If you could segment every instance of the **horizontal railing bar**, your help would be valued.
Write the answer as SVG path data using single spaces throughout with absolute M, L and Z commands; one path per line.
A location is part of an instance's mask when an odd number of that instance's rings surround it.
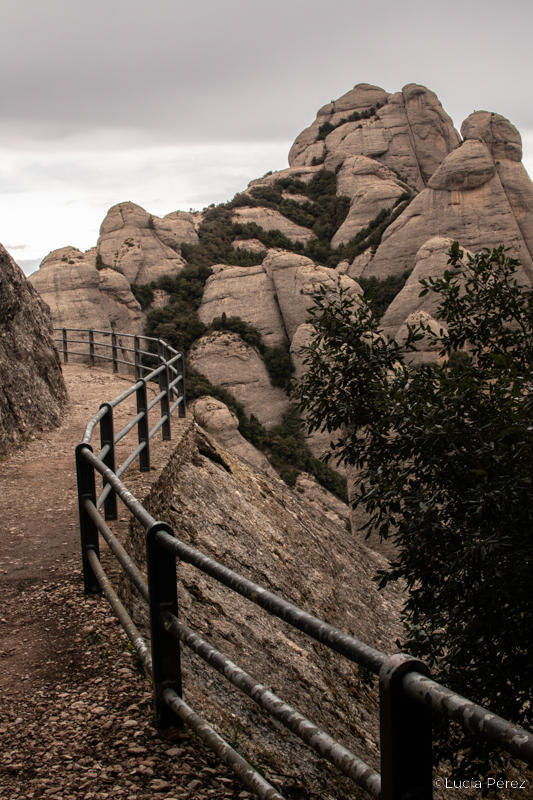
M 75 339 L 71 339 L 69 340 L 68 341 L 68 345 L 73 344 L 90 344 L 89 339 L 85 339 L 79 340 Z M 72 352 L 69 349 L 69 353 Z
M 222 674 L 225 678 L 253 700 L 269 714 L 318 753 L 378 800 L 381 788 L 381 775 L 301 714 L 235 664 L 176 618 L 172 613 L 165 611 L 158 617 L 165 630 L 175 636 L 208 664 Z
M 402 685 L 405 692 L 418 701 L 431 708 L 442 716 L 456 720 L 466 729 L 477 736 L 505 750 L 533 767 L 533 733 L 513 724 L 434 681 L 430 678 L 415 672 L 409 672 L 404 676 Z
M 86 427 L 82 441 L 82 443 L 89 444 L 94 428 L 102 419 L 108 412 L 108 408 L 104 407 L 100 408 L 96 415 L 92 418 Z
M 127 361 L 123 359 L 118 358 L 118 357 L 114 359 L 109 359 L 108 357 L 95 355 L 96 358 L 104 358 L 108 360 L 114 360 L 115 363 L 123 364 L 130 367 L 134 367 L 135 366 L 133 362 Z M 122 350 L 122 349 L 118 343 L 117 345 L 117 349 Z
M 96 507 L 99 511 L 105 500 L 112 490 L 111 484 L 106 484 L 98 497 L 96 501 Z
M 145 529 L 156 521 L 142 505 L 125 486 L 111 469 L 106 466 L 87 448 L 81 448 L 81 454 L 84 459 L 93 466 L 93 468 L 103 476 L 112 487 L 125 505 L 139 521 Z
M 87 555 L 91 568 L 101 587 L 103 593 L 126 633 L 131 643 L 138 655 L 148 673 L 152 675 L 152 659 L 150 651 L 147 645 L 119 599 L 107 576 L 104 571 L 94 550 L 89 550 Z
M 173 367 L 173 364 L 182 358 L 182 354 L 181 353 L 177 353 L 177 354 L 167 361 L 166 362 L 167 366 L 171 368 Z
M 141 411 L 134 417 L 132 419 L 120 432 L 115 435 L 114 440 L 116 444 L 130 432 L 140 420 L 144 418 L 145 414 L 145 411 Z
M 128 457 L 116 471 L 116 476 L 120 478 L 120 477 L 137 457 L 140 453 L 146 446 L 146 441 L 142 441 L 137 447 Z
M 180 396 L 174 403 L 170 408 L 170 414 L 172 414 L 177 406 L 181 403 L 183 402 L 183 396 Z
M 73 351 L 69 349 L 68 351 L 68 355 L 79 355 L 86 358 L 90 358 L 90 354 L 88 349 L 86 352 L 77 351 Z M 103 356 L 102 356 L 98 356 L 98 358 L 107 358 Z
M 169 389 L 171 389 L 175 387 L 175 385 L 184 379 L 183 375 L 179 374 L 175 379 L 171 381 L 169 385 Z
M 158 394 L 148 405 L 147 407 L 147 411 L 149 411 L 165 396 L 166 392 L 166 390 L 164 390 Z
M 149 439 L 151 440 L 155 434 L 159 429 L 167 420 L 168 417 L 165 413 L 159 420 L 149 433 Z
M 164 701 L 209 748 L 215 753 L 260 800 L 284 800 L 284 798 L 226 742 L 171 689 L 165 689 L 163 696 Z
M 109 405 L 110 405 L 114 408 L 130 396 L 135 393 L 135 391 L 139 388 L 142 383 L 142 380 L 140 380 L 132 386 L 131 386 L 124 392 L 111 401 L 110 401 Z
M 143 379 L 146 381 L 148 381 L 152 379 L 166 368 L 166 364 L 163 364 L 156 368 Z
M 88 513 L 113 553 L 143 598 L 148 602 L 149 600 L 149 591 L 146 578 L 112 532 L 90 499 L 86 498 L 84 501 L 84 505 Z
M 388 657 L 382 653 L 337 629 L 328 623 L 320 620 L 291 603 L 236 573 L 167 533 L 160 531 L 156 535 L 156 541 L 163 547 L 176 555 L 183 561 L 192 564 L 224 585 L 260 606 L 265 610 L 334 650 L 377 674 Z
M 54 331 L 62 331 L 73 332 L 88 333 L 91 331 L 94 333 L 99 333 L 110 337 L 114 332 L 113 330 L 89 329 L 54 327 Z M 139 337 L 144 341 L 152 341 L 157 342 L 161 340 L 156 338 L 143 335 Z M 123 332 L 119 332 L 117 335 L 130 338 L 134 338 L 137 334 L 131 334 Z M 173 352 L 177 352 L 172 347 Z M 70 344 L 71 340 L 68 340 Z
M 106 444 L 97 455 L 98 459 L 104 460 L 106 455 L 108 454 L 111 448 L 111 444 Z

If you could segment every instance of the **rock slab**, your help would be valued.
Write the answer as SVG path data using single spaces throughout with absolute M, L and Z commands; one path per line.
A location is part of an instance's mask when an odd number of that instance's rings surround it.
M 58 354 L 53 341 L 53 331 L 49 310 L 7 251 L 0 244 L 0 452 L 4 452 L 9 446 L 24 437 L 59 424 L 62 409 L 66 402 L 67 395 Z

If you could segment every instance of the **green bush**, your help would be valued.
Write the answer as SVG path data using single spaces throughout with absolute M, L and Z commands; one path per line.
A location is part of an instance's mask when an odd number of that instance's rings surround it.
M 133 283 L 131 286 L 131 290 L 135 298 L 140 304 L 142 309 L 144 310 L 153 302 L 154 296 L 154 292 L 152 286 L 149 284 L 139 284 Z
M 270 377 L 270 380 L 273 386 L 286 387 L 294 372 L 294 364 L 290 352 L 289 342 L 285 342 L 279 346 L 265 347 L 263 354 L 264 361 Z
M 364 277 L 359 278 L 358 281 L 364 293 L 364 297 L 368 300 L 377 319 L 381 318 L 398 293 L 402 290 L 413 269 L 404 271 L 401 276 L 389 276 L 382 280 L 373 277 L 365 279 Z
M 188 368 L 186 382 L 188 401 L 207 395 L 212 396 L 224 403 L 237 415 L 240 434 L 268 457 L 271 464 L 289 486 L 293 487 L 300 472 L 305 471 L 313 475 L 322 486 L 338 496 L 343 502 L 348 502 L 346 479 L 337 473 L 330 467 L 314 457 L 306 444 L 303 432 L 303 423 L 295 407 L 291 406 L 283 416 L 282 424 L 274 427 L 269 432 L 254 415 L 248 417 L 243 406 L 226 390 L 211 384 L 207 378 L 192 368 Z
M 260 352 L 264 350 L 261 333 L 257 328 L 247 323 L 239 317 L 235 316 L 227 317 L 224 312 L 222 316 L 214 318 L 209 325 L 209 331 L 230 331 L 239 334 L 242 339 L 249 344 L 258 348 Z

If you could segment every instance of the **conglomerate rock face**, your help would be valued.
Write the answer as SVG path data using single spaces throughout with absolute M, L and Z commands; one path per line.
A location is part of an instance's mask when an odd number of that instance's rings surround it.
M 281 250 L 271 250 L 259 266 L 251 267 L 231 267 L 220 265 L 214 267 L 212 276 L 208 279 L 199 311 L 200 319 L 207 324 L 224 313 L 228 316 L 238 316 L 258 328 L 266 345 L 278 345 L 284 341 L 292 341 L 298 327 L 306 322 L 309 308 L 313 302 L 313 297 L 322 286 L 332 289 L 342 287 L 355 297 L 362 292 L 359 285 L 348 276 L 340 274 L 333 269 L 316 265 L 310 258 Z
M 406 322 L 427 314 L 433 326 L 437 304 L 430 297 L 419 299 L 419 278 L 441 276 L 447 267 L 447 251 L 454 240 L 470 253 L 505 244 L 522 263 L 517 279 L 528 286 L 533 279 L 533 185 L 522 163 L 522 146 L 519 131 L 500 114 L 477 110 L 462 123 L 460 136 L 434 93 L 422 85 L 409 84 L 395 94 L 363 82 L 319 110 L 315 121 L 297 137 L 289 153 L 289 167 L 251 181 L 232 208 L 231 219 L 242 230 L 230 232 L 235 247 L 255 252 L 262 263 L 249 267 L 215 263 L 197 313 L 205 325 L 223 314 L 239 317 L 260 330 L 266 347 L 289 344 L 299 373 L 302 369 L 301 346 L 309 343 L 308 311 L 318 290 L 343 288 L 355 298 L 362 292 L 358 280 L 395 278 L 410 270 L 411 276 L 383 318 L 386 334 L 402 337 Z M 175 211 L 160 219 L 130 201 L 112 207 L 102 224 L 97 248 L 84 253 L 66 247 L 49 255 L 31 280 L 50 306 L 55 325 L 120 329 L 128 333 L 143 333 L 145 317 L 131 291 L 131 284 L 156 282 L 164 275 L 176 276 L 185 265 L 180 246 L 196 244 L 204 213 Z M 279 399 L 279 390 L 270 386 L 259 353 L 243 347 L 238 337 L 206 336 L 197 343 L 192 358 L 244 402 L 246 409 L 261 419 L 278 421 L 287 401 Z M 316 264 L 308 254 L 320 252 L 319 232 L 328 228 L 308 211 L 315 186 L 327 186 L 329 203 L 345 196 L 350 200 L 347 214 L 323 251 L 335 268 Z M 292 242 L 295 252 L 265 246 L 245 224 L 251 223 L 266 233 L 277 231 Z M 312 451 L 320 456 L 328 442 L 316 433 Z M 437 358 L 421 341 L 420 361 Z M 160 307 L 169 297 L 159 292 L 151 308 Z M 284 216 L 279 198 L 293 201 Z
M 379 591 L 373 577 L 386 562 L 356 537 L 346 534 L 346 505 L 322 501 L 311 479 L 301 480 L 298 492 L 233 456 L 193 423 L 143 504 L 155 518 L 168 522 L 179 539 L 240 574 L 377 649 L 393 654 L 401 630 L 400 619 L 403 591 L 398 586 Z M 371 765 L 377 767 L 379 745 L 377 696 L 356 665 L 328 650 L 182 561 L 179 565 L 178 598 L 181 619 L 223 653 Z M 271 769 L 295 777 L 311 795 L 327 796 L 332 774 L 323 762 L 291 736 L 286 735 L 238 691 L 184 647 L 182 653 L 184 699 L 240 748 L 253 763 L 263 764 L 267 753 Z M 138 564 L 145 562 L 145 532 L 135 522 L 130 528 L 128 547 Z M 146 610 L 124 585 L 125 599 L 141 628 L 146 629 Z M 336 798 L 353 797 L 353 787 L 341 780 L 336 786 Z
M 289 154 L 290 167 L 305 166 L 321 159 L 334 158 L 341 164 L 348 157 L 361 155 L 374 159 L 400 174 L 401 178 L 418 190 L 424 188 L 429 178 L 451 150 L 459 143 L 460 138 L 450 118 L 444 111 L 436 95 L 425 87 L 410 83 L 400 92 L 391 95 L 378 87 L 365 84 L 359 84 L 339 99 L 321 108 L 314 123 L 297 137 Z M 374 114 L 365 115 L 373 109 Z
M 119 269 L 125 276 L 129 283 L 145 284 L 156 280 L 164 275 L 176 276 L 186 264 L 179 252 L 179 244 L 176 240 L 179 232 L 193 240 L 195 233 L 193 223 L 180 218 L 160 220 L 156 223 L 153 217 L 141 207 L 128 201 L 112 207 L 101 225 L 97 248 L 103 263 Z M 178 252 L 166 243 L 171 241 L 178 248 Z
M 67 399 L 59 358 L 53 340 L 53 332 L 48 308 L 5 249 L 0 244 L 0 452 L 27 436 L 59 424 L 62 409 Z
M 249 415 L 254 414 L 260 422 L 268 428 L 281 423 L 283 414 L 288 409 L 289 403 L 288 397 L 282 389 L 272 386 L 264 362 L 256 348 L 243 341 L 238 334 L 224 331 L 215 331 L 204 336 L 195 342 L 190 353 L 190 365 L 207 377 L 210 382 L 227 390 L 243 405 Z
M 139 304 L 133 295 L 126 277 L 115 269 L 107 267 L 99 270 L 96 266 L 97 250 L 93 248 L 85 253 L 71 247 L 66 247 L 52 252 L 42 262 L 39 269 L 28 278 L 49 307 L 55 327 L 64 328 L 94 328 L 104 330 L 115 328 L 126 333 L 140 333 L 145 320 Z

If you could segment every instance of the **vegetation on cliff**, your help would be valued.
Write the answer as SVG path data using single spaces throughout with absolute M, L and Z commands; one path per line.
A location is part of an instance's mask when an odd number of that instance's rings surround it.
M 346 435 L 332 446 L 337 457 L 359 470 L 357 503 L 365 507 L 372 527 L 384 537 L 393 537 L 398 547 L 398 559 L 382 576 L 382 584 L 402 578 L 410 589 L 405 609 L 406 636 L 403 646 L 430 663 L 440 681 L 504 717 L 529 727 L 533 722 L 529 683 L 525 678 L 533 670 L 533 632 L 531 627 L 533 542 L 531 532 L 533 508 L 533 290 L 516 284 L 515 275 L 519 262 L 508 257 L 503 247 L 463 259 L 463 253 L 456 242 L 449 253 L 450 270 L 440 279 L 423 281 L 423 293 L 434 291 L 442 297 L 438 315 L 448 330 L 440 340 L 445 363 L 413 369 L 403 362 L 401 346 L 383 336 L 368 301 L 359 307 L 344 293 L 321 293 L 312 311 L 317 337 L 307 349 L 309 370 L 294 393 L 312 429 L 344 430 Z M 447 722 L 441 722 L 438 754 L 454 762 L 460 752 L 471 776 L 475 764 L 481 773 L 488 768 L 488 749 L 480 743 L 465 747 L 461 732 Z M 430 332 L 422 326 L 409 332 L 407 349 Z M 456 357 L 467 346 L 468 356 Z

